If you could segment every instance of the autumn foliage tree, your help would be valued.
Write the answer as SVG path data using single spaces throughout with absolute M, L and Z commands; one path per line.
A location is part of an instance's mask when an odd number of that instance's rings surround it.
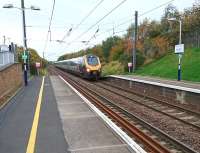
M 46 67 L 48 61 L 40 57 L 36 50 L 31 48 L 28 48 L 29 54 L 29 59 L 30 69 L 32 74 L 36 74 L 36 70 L 35 63 L 37 62 L 41 63 L 41 64 L 43 68 Z M 21 63 L 23 63 L 22 59 L 22 55 L 24 51 L 23 47 L 18 47 L 17 49 L 18 61 Z

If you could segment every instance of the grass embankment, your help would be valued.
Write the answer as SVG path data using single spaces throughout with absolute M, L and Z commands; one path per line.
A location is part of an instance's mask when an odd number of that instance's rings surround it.
M 135 74 L 147 76 L 153 76 L 166 78 L 173 79 L 177 79 L 178 59 L 178 55 L 176 55 L 173 53 L 171 53 L 149 64 L 144 66 L 137 70 Z M 181 74 L 181 78 L 182 80 L 195 81 L 200 82 L 200 48 L 195 48 L 191 49 L 186 49 L 184 54 L 181 60 L 181 70 L 182 68 Z

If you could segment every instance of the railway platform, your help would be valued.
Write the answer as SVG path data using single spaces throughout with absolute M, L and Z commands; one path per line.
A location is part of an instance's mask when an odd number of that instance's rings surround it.
M 111 77 L 119 78 L 123 79 L 130 80 L 137 82 L 141 82 L 150 84 L 155 85 L 166 87 L 177 89 L 188 91 L 196 93 L 200 93 L 200 83 L 195 83 L 187 81 L 179 81 L 166 79 L 153 77 L 145 76 L 129 75 L 111 75 Z
M 141 94 L 145 97 L 146 96 L 158 99 L 162 99 L 168 102 L 171 102 L 181 104 L 185 107 L 191 107 L 197 111 L 198 113 L 200 110 L 200 106 L 199 102 L 200 96 L 200 83 L 194 83 L 186 81 L 179 81 L 163 79 L 159 78 L 149 77 L 130 75 L 112 75 L 107 78 L 111 81 L 117 82 L 127 86 L 127 89 L 132 90 Z
M 92 108 L 87 105 L 83 97 L 82 98 L 59 76 L 48 76 L 46 77 L 35 77 L 30 81 L 28 86 L 23 88 L 11 99 L 9 103 L 0 109 L 0 152 L 9 153 L 46 153 L 44 152 L 53 153 L 65 153 L 69 152 L 74 153 L 121 153 L 138 152 L 132 150 L 130 146 L 106 123 L 103 120 Z M 146 153 L 136 144 L 135 144 L 139 152 Z

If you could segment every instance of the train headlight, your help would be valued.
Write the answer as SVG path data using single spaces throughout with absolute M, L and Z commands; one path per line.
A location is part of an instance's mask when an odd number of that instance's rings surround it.
M 88 72 L 90 72 L 90 69 L 88 68 L 85 70 Z

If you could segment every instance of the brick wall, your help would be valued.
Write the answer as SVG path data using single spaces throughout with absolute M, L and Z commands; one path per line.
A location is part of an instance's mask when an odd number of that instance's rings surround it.
M 17 63 L 2 68 L 1 66 L 0 71 L 0 105 L 2 105 L 2 103 L 6 101 L 6 99 L 10 96 L 21 86 L 23 82 L 22 81 L 22 71 L 21 64 L 17 64 Z

